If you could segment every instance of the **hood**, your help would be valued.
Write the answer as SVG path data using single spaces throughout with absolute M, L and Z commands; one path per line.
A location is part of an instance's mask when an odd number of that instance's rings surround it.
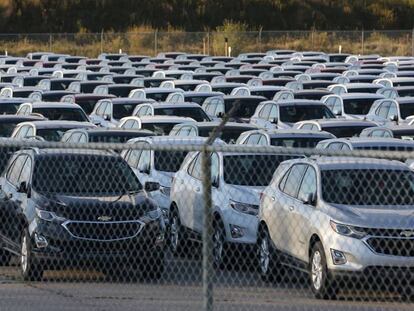
M 333 220 L 342 223 L 362 227 L 392 229 L 403 229 L 414 228 L 414 206 L 352 206 L 336 204 L 330 204 L 330 209 L 329 214 Z
M 357 120 L 365 120 L 363 119 L 367 116 L 365 115 L 349 114 L 347 114 L 346 117 L 346 119 Z
M 262 192 L 263 191 L 265 187 L 259 186 L 246 186 L 232 185 L 226 184 L 224 191 L 225 191 L 231 200 L 236 201 L 242 203 L 252 204 L 255 205 L 259 205 L 260 199 L 260 192 Z
M 116 221 L 137 220 L 151 210 L 155 209 L 156 205 L 152 200 L 148 198 L 144 192 L 137 192 L 139 193 L 129 195 L 109 196 L 94 196 L 82 197 L 65 195 L 49 194 L 39 194 L 33 193 L 33 199 L 39 208 L 53 212 L 58 216 L 71 220 L 88 221 L 97 221 L 98 217 L 105 216 L 110 217 L 112 221 Z

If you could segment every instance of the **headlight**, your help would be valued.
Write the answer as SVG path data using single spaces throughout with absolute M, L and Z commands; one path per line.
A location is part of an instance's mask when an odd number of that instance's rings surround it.
M 256 216 L 258 213 L 258 205 L 249 204 L 245 203 L 238 202 L 231 200 L 230 201 L 230 206 L 235 210 L 242 213 Z
M 160 188 L 160 192 L 165 195 L 165 196 L 170 197 L 170 193 L 171 187 L 162 186 L 161 184 Z
M 362 231 L 361 228 L 356 227 L 348 225 L 337 223 L 331 220 L 330 223 L 332 229 L 337 233 L 341 235 L 359 239 L 361 239 L 366 236 L 366 232 Z
M 43 210 L 36 208 L 36 214 L 39 219 L 46 221 L 55 221 L 55 220 L 59 221 L 63 221 L 66 219 L 57 215 L 53 212 Z

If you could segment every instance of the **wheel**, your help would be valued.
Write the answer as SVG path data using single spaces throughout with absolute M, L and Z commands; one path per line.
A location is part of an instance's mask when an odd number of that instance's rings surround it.
M 30 237 L 28 232 L 29 231 L 25 230 L 22 232 L 21 243 L 20 265 L 22 277 L 26 281 L 40 281 L 43 276 L 43 267 L 38 263 L 36 261 L 32 254 L 32 246 Z
M 216 220 L 213 224 L 213 254 L 214 266 L 218 268 L 223 268 L 227 267 L 229 254 L 226 254 L 226 235 L 224 225 L 222 221 L 220 220 Z
M 323 246 L 322 246 L 321 242 L 316 242 L 311 251 L 309 267 L 309 273 L 312 290 L 316 299 L 335 299 L 338 289 L 335 281 L 331 275 L 330 277 L 327 267 L 327 263 Z
M 0 266 L 8 266 L 10 262 L 11 258 L 11 253 L 4 249 L 0 249 Z
M 268 231 L 266 228 L 260 228 L 259 232 L 257 244 L 257 257 L 258 269 L 260 274 L 263 281 L 267 282 L 280 281 L 282 278 L 284 271 L 280 265 L 278 257 L 273 249 Z
M 181 225 L 179 214 L 177 209 L 175 207 L 171 212 L 170 222 L 169 243 L 172 253 L 176 256 L 182 256 L 186 254 L 188 247 L 188 243 L 187 236 L 184 229 Z

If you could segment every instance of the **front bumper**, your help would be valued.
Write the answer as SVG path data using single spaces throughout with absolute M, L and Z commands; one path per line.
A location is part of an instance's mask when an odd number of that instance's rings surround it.
M 230 208 L 226 208 L 222 213 L 222 218 L 225 226 L 226 234 L 226 238 L 227 242 L 233 243 L 244 244 L 256 244 L 257 239 L 258 221 L 258 217 L 256 216 L 241 213 Z
M 71 266 L 86 265 L 116 260 L 133 262 L 154 255 L 164 250 L 165 240 L 165 228 L 160 221 L 153 221 L 151 222 L 143 223 L 139 233 L 135 236 L 124 238 L 117 237 L 113 239 L 107 240 L 92 239 L 76 236 L 61 224 L 55 223 L 40 222 L 31 235 L 33 248 L 32 253 L 35 259 L 46 265 Z M 39 244 L 39 236 L 43 242 Z M 117 233 L 113 232 L 114 236 Z M 44 240 L 47 242 L 45 245 Z

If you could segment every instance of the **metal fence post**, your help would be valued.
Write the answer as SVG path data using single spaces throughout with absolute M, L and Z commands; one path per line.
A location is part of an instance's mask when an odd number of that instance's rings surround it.
M 202 268 L 203 272 L 203 310 L 208 311 L 213 311 L 213 272 L 214 274 L 213 265 L 213 245 L 212 241 L 213 233 L 213 222 L 212 205 L 211 192 L 212 188 L 211 181 L 211 158 L 209 153 L 207 150 L 207 145 L 205 145 L 202 152 L 203 183 L 202 181 L 203 189 L 203 200 L 204 204 L 203 209 L 203 234 L 202 238 L 203 242 L 202 250 L 203 254 Z
M 259 51 L 261 54 L 262 50 L 262 27 L 260 27 L 259 32 L 258 39 Z
M 412 42 L 411 51 L 411 55 L 414 56 L 414 27 L 412 30 L 412 35 L 411 44 Z
M 104 35 L 103 30 L 101 30 L 100 41 L 100 51 L 102 55 L 103 52 L 103 47 Z
M 156 29 L 154 33 L 154 56 L 156 56 L 158 52 L 158 29 Z
M 362 30 L 361 35 L 361 55 L 365 54 L 364 53 L 364 43 L 365 45 L 364 38 L 364 30 Z
M 210 31 L 207 31 L 207 54 L 210 55 Z
M 49 37 L 49 51 L 52 52 L 52 35 L 50 32 Z

